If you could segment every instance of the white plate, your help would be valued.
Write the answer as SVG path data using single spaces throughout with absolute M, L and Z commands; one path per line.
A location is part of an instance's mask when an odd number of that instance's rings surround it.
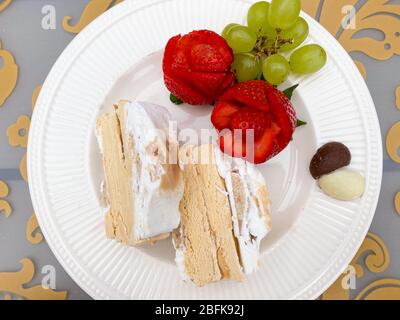
M 78 35 L 61 56 L 48 77 L 40 95 L 31 123 L 28 157 L 29 182 L 33 203 L 43 232 L 52 250 L 70 275 L 93 298 L 131 299 L 315 299 L 337 278 L 354 256 L 368 230 L 375 211 L 380 190 L 382 165 L 382 146 L 379 126 L 373 102 L 366 86 L 350 57 L 331 35 L 316 22 L 305 15 L 310 25 L 310 41 L 319 43 L 328 51 L 329 61 L 321 73 L 300 79 L 292 77 L 287 84 L 302 83 L 293 100 L 300 118 L 310 122 L 307 126 L 297 130 L 293 141 L 287 150 L 267 164 L 260 167 L 271 189 L 273 230 L 263 244 L 259 273 L 246 278 L 243 283 L 221 282 L 199 289 L 189 283 L 182 282 L 173 261 L 174 253 L 170 241 L 164 241 L 152 247 L 136 248 L 124 247 L 105 238 L 103 220 L 98 198 L 102 173 L 99 154 L 93 132 L 96 117 L 121 98 L 145 100 L 167 106 L 184 127 L 209 128 L 210 107 L 174 106 L 169 102 L 168 93 L 162 82 L 161 62 L 162 50 L 170 36 L 204 28 L 219 31 L 229 22 L 243 22 L 251 1 L 235 0 L 170 0 L 127 1 L 106 13 Z M 349 146 L 353 154 L 352 167 L 363 173 L 368 182 L 364 198 L 354 202 L 339 202 L 324 196 L 308 173 L 308 164 L 317 147 L 332 140 L 343 142 Z

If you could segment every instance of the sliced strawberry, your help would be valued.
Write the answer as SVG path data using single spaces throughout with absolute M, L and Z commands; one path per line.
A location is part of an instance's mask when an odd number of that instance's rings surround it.
M 175 52 L 176 45 L 181 37 L 181 35 L 177 35 L 177 36 L 171 38 L 168 42 L 166 46 L 163 58 L 163 70 L 164 74 L 169 72 L 170 71 L 172 66 L 175 62 L 174 52 Z
M 216 45 L 206 44 L 198 44 L 193 47 L 191 51 L 191 58 L 193 69 L 199 72 L 226 72 L 230 70 L 230 67 L 233 62 L 233 55 L 224 48 L 220 46 Z
M 255 81 L 241 82 L 228 90 L 219 100 L 212 114 L 211 120 L 215 127 L 219 130 L 231 128 L 231 135 L 224 133 L 221 145 L 224 147 L 223 151 L 231 155 L 235 153 L 242 157 L 246 156 L 246 160 L 259 164 L 268 160 L 280 153 L 290 142 L 296 126 L 296 114 L 290 101 L 284 94 L 264 81 Z M 235 148 L 244 145 L 246 152 L 235 152 Z M 252 139 L 247 136 L 249 130 L 253 129 L 254 136 Z M 237 138 L 236 134 L 237 130 L 239 134 Z
M 188 40 L 187 36 L 183 36 L 177 41 L 174 50 L 172 51 L 170 61 L 171 59 L 171 70 L 178 72 L 183 71 L 188 71 L 190 72 L 193 68 L 191 60 L 191 44 Z
M 215 97 L 221 95 L 221 91 L 226 89 L 225 86 L 226 79 L 228 79 L 228 83 L 227 85 L 231 86 L 235 79 L 233 75 L 233 77 L 228 74 L 220 72 L 221 73 L 215 73 L 193 72 L 181 72 L 175 75 L 177 77 L 181 77 L 182 80 L 190 84 L 205 96 L 209 97 L 209 104 L 215 102 Z
M 212 104 L 231 86 L 235 83 L 236 79 L 230 68 L 233 61 L 233 52 L 224 39 L 213 31 L 203 30 L 195 31 L 183 36 L 178 35 L 169 40 L 165 49 L 163 61 L 163 67 L 165 83 L 166 87 L 176 96 L 185 102 L 192 104 Z
M 274 153 L 274 137 L 273 130 L 274 129 L 270 128 L 266 130 L 265 131 L 261 138 L 255 141 L 254 146 L 254 155 L 253 160 L 252 162 L 256 164 L 260 164 L 265 162 L 274 156 L 273 151 Z M 249 146 L 247 146 L 247 148 L 252 148 Z M 247 153 L 250 154 L 250 152 Z
M 219 144 L 221 151 L 233 157 L 244 158 L 248 157 L 247 156 L 247 150 L 246 145 L 243 140 L 241 135 L 234 135 L 232 131 L 230 130 L 225 129 L 220 133 L 219 140 Z
M 202 30 L 198 31 L 194 31 L 179 38 L 175 45 L 175 49 L 172 53 L 172 70 L 185 70 L 201 72 L 226 72 L 230 70 L 230 67 L 233 62 L 233 53 L 231 49 L 223 38 L 214 32 L 206 30 Z
M 265 81 L 257 80 L 252 81 L 242 82 L 227 90 L 221 98 L 222 100 L 239 102 L 245 106 L 249 106 L 260 110 L 268 112 L 270 108 L 267 97 L 266 92 L 269 88 L 269 85 Z
M 202 94 L 197 90 L 194 89 L 189 85 L 178 77 L 171 77 L 164 73 L 164 81 L 167 87 L 171 93 L 183 101 L 193 105 L 201 105 L 210 103 L 210 98 Z
M 228 72 L 226 75 L 226 76 L 223 83 L 222 84 L 221 89 L 221 93 L 220 91 L 219 97 L 231 87 L 235 84 L 236 84 L 237 80 L 235 74 L 232 72 Z
M 211 120 L 214 126 L 217 130 L 229 129 L 231 126 L 231 119 L 232 115 L 239 111 L 240 107 L 237 106 L 228 102 L 223 101 L 219 101 L 216 106 L 213 110 L 211 117 Z
M 225 39 L 215 32 L 210 30 L 202 29 L 204 30 L 199 30 L 189 33 L 190 36 L 195 36 L 202 40 L 199 41 L 202 42 L 208 42 L 221 47 L 224 48 L 227 46 L 230 50 L 228 51 L 232 51 L 232 50 L 228 45 Z
M 254 138 L 256 139 L 263 135 L 264 131 L 271 126 L 271 120 L 266 113 L 253 108 L 246 107 L 232 115 L 231 120 L 231 130 L 233 131 L 237 130 L 241 130 L 244 137 L 249 130 L 254 130 Z
M 276 142 L 279 147 L 278 152 L 284 149 L 290 142 L 292 138 L 294 131 L 296 127 L 296 114 L 290 101 L 283 93 L 278 90 L 274 89 L 267 92 L 268 100 L 270 104 L 274 120 L 274 121 L 280 130 L 277 136 Z
M 219 144 L 221 151 L 233 157 L 243 158 L 247 161 L 257 164 L 260 164 L 265 162 L 271 158 L 273 154 L 274 144 L 274 139 L 272 127 L 265 130 L 263 134 L 260 138 L 256 140 L 251 142 L 249 141 L 245 142 L 241 134 L 235 134 L 231 131 L 226 129 L 222 131 L 219 140 Z

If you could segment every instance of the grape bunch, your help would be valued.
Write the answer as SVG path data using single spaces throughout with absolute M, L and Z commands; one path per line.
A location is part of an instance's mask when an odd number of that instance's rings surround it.
M 235 56 L 232 68 L 239 82 L 263 78 L 274 86 L 285 82 L 291 72 L 302 75 L 318 72 L 326 63 L 327 57 L 325 50 L 317 44 L 311 44 L 298 48 L 306 39 L 309 33 L 309 27 L 306 21 L 299 16 L 301 8 L 301 0 L 272 0 L 271 3 L 262 0 L 252 5 L 248 12 L 247 19 L 247 26 L 232 23 L 226 26 L 221 34 L 233 51 Z M 282 53 L 287 53 L 294 50 L 288 60 Z

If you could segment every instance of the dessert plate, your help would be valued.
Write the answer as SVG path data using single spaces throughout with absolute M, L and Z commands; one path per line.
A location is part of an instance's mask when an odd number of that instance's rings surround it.
M 308 121 L 308 125 L 298 129 L 290 146 L 279 156 L 260 168 L 265 177 L 271 193 L 273 230 L 262 244 L 260 270 L 242 283 L 220 282 L 199 289 L 192 284 L 182 282 L 174 262 L 174 252 L 171 242 L 167 240 L 150 247 L 136 248 L 126 247 L 105 238 L 103 215 L 99 199 L 99 188 L 102 177 L 101 161 L 94 134 L 95 118 L 120 99 L 149 101 L 168 107 L 182 128 L 197 129 L 210 128 L 210 107 L 176 106 L 169 101 L 169 95 L 162 81 L 161 63 L 164 45 L 171 36 L 205 28 L 219 32 L 229 22 L 244 23 L 244 17 L 252 1 L 242 0 L 207 0 L 197 1 L 177 0 L 126 1 L 107 12 L 78 35 L 60 57 L 46 80 L 37 103 L 31 124 L 28 154 L 29 184 L 34 207 L 47 242 L 70 276 L 91 296 L 98 299 L 315 299 L 333 283 L 350 262 L 365 237 L 376 209 L 382 179 L 382 148 L 380 130 L 374 105 L 364 81 L 347 53 L 329 33 L 315 21 L 304 14 L 310 26 L 309 42 L 320 43 L 328 52 L 329 60 L 324 69 L 317 74 L 302 78 L 291 77 L 286 85 L 300 83 L 293 101 L 300 118 Z M 362 172 L 367 181 L 366 192 L 362 199 L 352 202 L 340 202 L 329 198 L 322 193 L 308 172 L 308 164 L 319 145 L 333 140 L 345 143 L 353 153 L 352 168 Z

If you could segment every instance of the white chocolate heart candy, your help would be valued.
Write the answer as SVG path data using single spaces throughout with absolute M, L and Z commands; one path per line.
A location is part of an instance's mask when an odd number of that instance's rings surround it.
M 351 201 L 361 197 L 364 193 L 365 189 L 365 179 L 361 174 L 356 171 L 351 170 L 347 169 L 341 169 L 334 172 L 330 174 L 322 176 L 319 180 L 319 185 L 325 194 L 335 199 L 345 201 Z

